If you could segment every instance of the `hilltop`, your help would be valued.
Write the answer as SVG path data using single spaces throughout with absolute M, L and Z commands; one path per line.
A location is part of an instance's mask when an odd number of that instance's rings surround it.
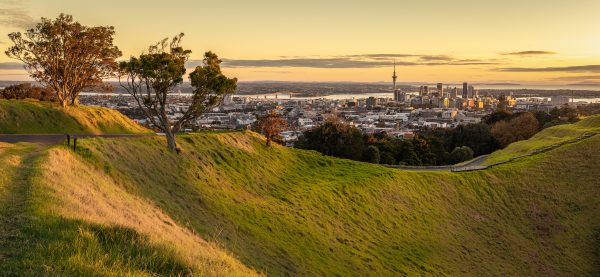
M 344 275 L 500 275 L 600 275 L 599 257 L 600 207 L 598 180 L 600 176 L 600 135 L 546 152 L 480 171 L 458 173 L 400 170 L 324 156 L 319 153 L 277 146 L 266 148 L 262 137 L 252 132 L 211 132 L 185 135 L 179 138 L 182 155 L 166 151 L 162 137 L 114 139 L 98 138 L 82 140 L 77 154 L 61 145 L 45 149 L 29 144 L 0 144 L 0 165 L 8 170 L 0 172 L 0 207 L 12 207 L 0 213 L 0 249 L 14 249 L 14 253 L 0 253 L 0 271 L 60 274 L 187 274 L 192 272 L 198 275 Z M 597 116 L 580 122 L 578 126 L 600 127 Z
M 0 134 L 39 134 L 56 133 L 60 134 L 64 133 L 81 134 L 130 134 L 153 133 L 151 131 L 134 122 L 122 114 L 115 110 L 106 108 L 88 106 L 68 107 L 63 109 L 56 103 L 33 100 L 0 100 Z

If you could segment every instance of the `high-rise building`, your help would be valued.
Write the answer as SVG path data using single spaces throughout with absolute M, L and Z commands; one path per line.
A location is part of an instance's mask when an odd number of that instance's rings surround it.
M 427 95 L 429 94 L 429 90 L 428 86 L 423 86 L 423 95 Z
M 401 90 L 396 90 L 394 93 L 394 101 L 398 102 L 402 102 L 406 101 L 405 93 Z
M 367 109 L 372 109 L 376 106 L 378 106 L 378 99 L 374 97 L 368 97 L 366 101 L 366 105 Z
M 469 85 L 468 88 L 468 98 L 475 98 L 474 95 L 474 90 L 475 90 L 473 86 L 471 85 Z
M 450 98 L 454 98 L 453 99 L 458 97 L 458 90 L 460 90 L 456 87 L 454 87 L 451 92 Z
M 468 97 L 468 84 L 469 83 L 465 82 L 463 83 L 462 96 L 463 99 L 467 99 Z
M 444 95 L 443 84 L 441 83 L 437 83 L 437 94 L 439 97 L 443 97 Z

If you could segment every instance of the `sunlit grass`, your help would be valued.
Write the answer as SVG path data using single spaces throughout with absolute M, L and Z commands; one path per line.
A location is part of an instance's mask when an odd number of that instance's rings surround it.
M 511 144 L 504 149 L 493 152 L 483 163 L 488 165 L 498 162 L 504 161 L 513 157 L 529 153 L 537 149 L 549 146 L 576 138 L 588 132 L 594 131 L 599 132 L 600 130 L 600 115 L 592 116 L 573 124 L 565 124 L 551 127 L 541 131 L 530 139 L 521 141 Z
M 151 133 L 151 131 L 137 124 L 115 110 L 100 107 L 84 106 L 62 108 L 56 103 L 36 101 L 34 100 L 0 100 L 0 133 L 17 134 L 44 133 L 72 133 L 113 134 Z

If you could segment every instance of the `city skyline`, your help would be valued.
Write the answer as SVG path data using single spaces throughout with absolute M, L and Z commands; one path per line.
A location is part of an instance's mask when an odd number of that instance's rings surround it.
M 391 82 L 389 74 L 395 60 L 399 85 L 406 82 L 441 83 L 458 83 L 465 81 L 472 83 L 581 84 L 600 85 L 600 38 L 594 28 L 600 25 L 600 19 L 593 13 L 600 8 L 599 2 L 581 0 L 562 3 L 504 1 L 498 2 L 455 1 L 450 4 L 440 1 L 376 1 L 367 7 L 356 1 L 333 1 L 326 3 L 311 1 L 301 3 L 264 1 L 249 3 L 238 1 L 228 1 L 219 3 L 184 1 L 168 6 L 156 1 L 132 2 L 104 1 L 101 5 L 69 0 L 53 1 L 30 0 L 26 1 L 2 0 L 0 6 L 0 48 L 9 48 L 8 32 L 23 31 L 43 17 L 54 18 L 61 12 L 73 15 L 76 20 L 88 26 L 111 25 L 116 29 L 116 43 L 123 52 L 123 59 L 141 52 L 149 45 L 163 38 L 181 32 L 187 33 L 182 44 L 193 51 L 189 67 L 197 64 L 204 51 L 213 50 L 224 60 L 223 69 L 227 74 L 238 77 L 242 81 L 274 80 L 287 81 L 322 81 Z M 0 58 L 0 80 L 27 80 L 27 75 L 16 62 L 2 54 Z M 139 5 L 144 5 L 144 12 L 136 12 Z

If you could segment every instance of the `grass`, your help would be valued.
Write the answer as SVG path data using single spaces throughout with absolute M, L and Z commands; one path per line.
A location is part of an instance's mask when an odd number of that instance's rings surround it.
M 0 164 L 3 170 L 0 175 L 0 269 L 3 275 L 100 276 L 185 276 L 189 275 L 212 276 L 246 276 L 257 275 L 215 244 L 207 242 L 186 228 L 179 225 L 144 199 L 130 194 L 121 189 L 100 172 L 93 170 L 83 164 L 65 148 L 58 147 L 47 150 L 28 144 L 22 145 L 0 144 Z
M 162 138 L 117 140 L 95 139 L 85 140 L 82 144 L 86 149 L 80 157 L 92 167 L 106 172 L 126 190 L 150 200 L 173 219 L 232 252 L 245 264 L 269 275 L 465 275 L 588 275 L 598 273 L 598 259 L 596 255 L 598 222 L 590 222 L 588 218 L 598 218 L 598 193 L 596 168 L 600 167 L 600 149 L 594 146 L 598 138 L 491 170 L 466 173 L 400 171 L 362 163 L 326 157 L 314 152 L 278 147 L 264 148 L 262 139 L 252 133 L 212 133 L 183 136 L 179 140 L 185 154 L 177 155 L 166 152 Z M 548 172 L 547 168 L 563 168 L 562 172 Z
M 511 144 L 505 148 L 494 152 L 488 156 L 482 164 L 487 165 L 506 160 L 520 155 L 529 153 L 535 150 L 558 143 L 570 140 L 578 137 L 588 132 L 595 131 L 600 131 L 600 115 L 595 115 L 582 120 L 573 124 L 567 124 L 555 126 L 545 129 L 535 135 L 530 139 L 517 142 Z
M 93 134 L 122 134 L 151 133 L 151 131 L 132 121 L 117 111 L 105 108 L 88 106 L 70 107 L 63 109 L 56 103 L 36 101 L 37 100 L 0 100 L 0 134 L 21 134 L 54 133 Z
M 252 275 L 258 272 L 276 276 L 296 275 L 311 276 L 494 275 L 518 276 L 544 275 L 594 276 L 600 273 L 600 217 L 599 179 L 600 157 L 599 136 L 487 170 L 461 173 L 404 171 L 324 156 L 318 153 L 277 146 L 267 149 L 261 136 L 251 132 L 212 132 L 179 136 L 183 153 L 179 155 L 168 152 L 162 137 L 112 139 L 98 138 L 82 140 L 77 154 L 60 146 L 36 153 L 30 145 L 0 145 L 0 164 L 9 168 L 2 180 L 20 180 L 22 192 L 3 193 L 0 203 L 16 203 L 20 195 L 26 211 L 19 219 L 19 239 L 10 242 L 21 246 L 0 264 L 0 272 L 30 275 L 178 275 Z M 593 120 L 580 122 L 581 128 L 596 128 L 600 123 Z M 14 209 L 3 214 L 14 219 Z

